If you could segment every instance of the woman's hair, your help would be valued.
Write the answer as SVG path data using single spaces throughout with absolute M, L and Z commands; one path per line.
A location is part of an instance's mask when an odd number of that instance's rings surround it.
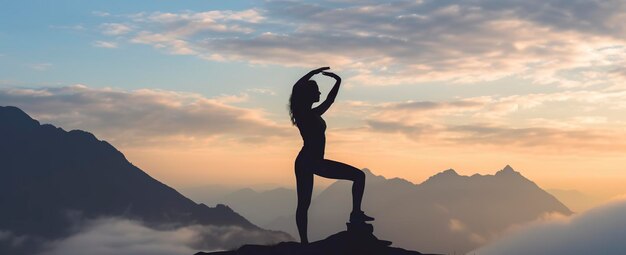
M 318 85 L 314 80 L 309 80 L 302 84 L 298 84 L 298 83 L 293 86 L 291 95 L 289 99 L 289 105 L 288 103 L 290 119 L 293 125 L 297 125 L 297 119 L 299 114 L 304 110 L 306 110 L 307 104 L 311 97 L 312 91 L 315 87 L 313 86 Z

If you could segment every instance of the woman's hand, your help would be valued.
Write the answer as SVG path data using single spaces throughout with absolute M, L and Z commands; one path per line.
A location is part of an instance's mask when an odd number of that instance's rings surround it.
M 320 67 L 322 68 L 315 69 L 310 72 L 311 73 L 313 74 L 317 74 L 326 70 L 328 70 L 331 68 L 329 67 Z
M 330 72 L 322 72 L 323 75 L 331 77 L 335 79 L 336 80 L 341 80 L 341 79 L 337 74 Z

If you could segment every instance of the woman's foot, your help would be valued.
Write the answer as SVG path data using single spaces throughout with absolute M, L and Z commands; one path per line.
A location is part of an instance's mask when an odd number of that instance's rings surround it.
M 350 215 L 350 222 L 354 223 L 370 221 L 376 220 L 374 218 L 367 215 L 362 211 L 353 211 Z
M 300 244 L 303 245 L 308 245 L 309 243 L 308 239 L 305 239 L 301 238 Z

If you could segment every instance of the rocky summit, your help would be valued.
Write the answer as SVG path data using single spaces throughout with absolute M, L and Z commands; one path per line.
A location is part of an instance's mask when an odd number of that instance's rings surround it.
M 305 245 L 295 242 L 282 242 L 278 244 L 269 246 L 259 245 L 245 245 L 236 250 L 231 251 L 209 252 L 211 253 L 199 252 L 194 255 L 290 255 L 294 254 L 309 255 L 345 255 L 349 254 L 372 255 L 421 255 L 422 253 L 394 247 L 391 246 L 392 242 L 378 239 L 373 233 L 373 225 L 361 223 L 347 223 L 347 230 L 332 235 L 322 240 Z

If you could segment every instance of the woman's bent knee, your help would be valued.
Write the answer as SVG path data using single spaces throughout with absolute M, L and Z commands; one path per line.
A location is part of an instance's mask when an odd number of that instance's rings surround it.
M 364 182 L 366 178 L 366 176 L 364 172 L 360 170 L 357 170 L 356 173 L 356 177 L 355 181 L 357 181 Z

